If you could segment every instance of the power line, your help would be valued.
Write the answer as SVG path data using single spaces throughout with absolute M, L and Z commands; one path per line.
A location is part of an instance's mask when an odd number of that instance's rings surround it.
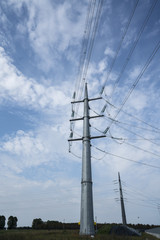
M 133 45 L 130 50 L 128 55 L 123 66 L 119 75 L 119 76 L 115 82 L 112 92 L 110 97 L 112 97 L 113 94 L 117 86 L 118 82 L 119 82 L 124 71 L 134 51 L 141 36 L 148 21 L 158 1 L 159 0 L 156 0 L 156 1 L 152 3 L 151 8 L 150 8 L 148 13 L 142 25 L 135 41 L 133 44 Z
M 146 194 L 142 193 L 142 191 L 136 189 L 138 188 L 136 188 L 132 185 L 127 183 L 125 187 L 127 187 L 128 190 L 126 191 L 129 191 L 133 193 L 135 197 L 135 192 L 137 192 L 137 196 L 141 195 L 143 197 L 149 199 L 147 200 L 152 200 L 147 196 L 149 195 L 144 195 Z M 153 201 L 157 202 L 154 200 L 153 200 Z
M 128 132 L 132 133 L 132 134 L 142 138 L 145 140 L 150 142 L 155 145 L 160 146 L 160 145 L 147 138 L 144 137 L 139 134 L 136 133 L 121 126 L 118 126 Z
M 151 143 L 156 145 L 158 146 L 160 145 L 152 141 L 153 140 L 155 139 L 150 139 L 146 138 L 143 136 L 141 136 L 141 135 L 131 131 L 132 130 L 129 130 L 121 126 L 118 126 L 123 129 L 124 129 L 124 130 L 129 132 L 139 137 L 141 137 L 141 139 L 151 142 Z M 118 122 L 118 121 L 112 118 L 110 118 L 105 115 L 104 114 L 104 118 L 107 120 L 110 120 L 112 124 L 114 122 L 116 125 Z M 104 134 L 105 134 L 109 131 L 110 127 L 108 127 L 103 131 L 99 130 L 99 129 L 92 126 L 94 128 L 98 131 Z M 126 140 L 125 138 L 121 138 L 117 137 L 116 138 L 112 136 L 110 137 L 115 140 L 120 140 L 124 141 Z M 99 115 L 99 113 L 98 113 L 94 110 L 90 108 L 95 114 Z
M 142 151 L 153 155 L 159 158 L 160 158 L 160 155 L 157 154 L 148 150 L 142 148 L 137 146 L 130 143 L 125 142 L 125 139 L 121 138 L 116 138 L 111 135 L 111 138 L 114 140 L 123 140 L 123 142 L 119 144 L 125 144 L 137 149 Z M 117 141 L 116 142 L 117 144 Z
M 125 183 L 125 188 L 127 188 L 126 192 L 125 190 L 123 190 L 125 195 L 126 193 L 127 195 L 126 202 L 133 203 L 137 204 L 135 205 L 140 205 L 142 206 L 156 208 L 157 210 L 157 208 L 160 204 L 158 203 L 156 199 L 150 199 L 148 196 L 148 195 L 143 194 L 142 191 L 138 191 L 137 188 L 133 188 L 132 185 L 128 184 L 126 184 L 130 186 L 128 187 Z M 138 201 L 142 202 L 141 204 L 137 203 Z M 144 201 L 146 205 L 143 204 Z M 134 202 L 132 201 L 133 199 L 134 201 Z M 123 182 L 122 184 L 124 185 Z M 128 197 L 129 195 L 129 199 Z M 131 199 L 130 197 L 131 195 Z
M 159 204 L 157 202 L 153 201 L 153 202 L 148 199 L 143 199 L 135 197 L 137 198 L 132 198 L 128 197 L 130 198 L 127 197 L 127 201 L 128 200 L 132 202 L 133 199 L 135 203 L 135 201 L 145 202 L 145 203 L 149 205 L 147 206 L 153 206 L 151 207 L 157 208 L 157 207 Z M 133 194 L 135 194 L 134 192 Z
M 82 76 L 83 69 L 86 57 L 87 50 L 89 42 L 89 38 L 92 24 L 93 20 L 94 11 L 95 5 L 96 2 L 93 0 L 91 0 L 88 7 L 86 19 L 85 26 L 85 28 L 82 41 L 80 57 L 79 62 L 78 72 L 78 76 L 75 85 L 75 90 L 73 94 L 73 98 L 78 98 L 78 94 L 77 92 L 79 89 L 79 87 Z
M 143 67 L 140 73 L 131 87 L 128 92 L 127 95 L 123 101 L 120 107 L 114 117 L 112 121 L 108 127 L 108 129 L 109 129 L 115 120 L 118 115 L 121 111 L 123 107 L 127 101 L 133 91 L 137 85 L 139 81 L 143 75 L 146 70 L 153 59 L 158 50 L 159 50 L 160 46 L 160 41 L 158 41 L 158 42 L 151 54 Z
M 152 141 L 152 139 L 150 139 L 140 135 L 141 134 L 138 134 L 124 127 L 120 126 L 118 127 L 130 133 L 143 139 L 150 142 L 155 145 L 160 146 L 160 145 Z M 110 119 L 112 122 L 113 124 L 113 120 L 116 126 L 117 122 L 113 119 L 112 120 Z M 107 133 L 108 132 L 110 128 L 109 127 L 105 128 L 107 129 Z M 107 119 L 108 121 L 108 117 L 104 116 L 106 120 Z M 106 130 L 105 129 L 103 133 L 105 133 Z M 124 138 L 120 139 L 120 140 L 124 140 L 122 139 Z
M 72 153 L 74 152 L 70 150 L 70 153 L 74 156 L 80 159 L 82 159 L 82 157 L 77 155 L 78 154 Z
M 90 127 L 103 134 L 104 134 L 103 131 L 100 130 L 92 125 L 90 125 Z
M 124 99 L 123 103 L 121 107 L 123 107 L 126 102 L 134 89 L 143 75 L 146 70 L 153 59 L 158 50 L 159 50 L 160 46 L 160 41 L 159 41 L 153 51 L 149 58 L 142 69 L 136 80 L 130 89 L 125 99 Z
M 142 162 L 139 162 L 135 160 L 124 157 L 122 157 L 112 153 L 110 153 L 99 148 L 93 145 L 91 146 L 98 150 L 102 152 L 112 156 L 118 158 L 128 161 L 136 163 L 142 165 L 154 168 L 160 169 L 160 167 L 158 166 L 153 165 Z
M 160 158 L 160 155 L 157 154 L 142 148 L 129 143 L 124 142 L 124 144 L 128 145 L 132 147 L 142 151 L 153 155 L 159 158 Z
M 94 18 L 94 14 L 96 5 L 96 1 L 94 1 L 94 6 L 93 11 L 92 20 L 89 30 L 89 34 L 88 38 L 89 37 L 87 46 L 86 51 L 86 58 L 84 59 L 84 63 L 82 67 L 82 70 L 80 78 L 79 91 L 79 96 L 77 96 L 77 100 L 80 100 L 81 98 L 84 86 L 84 84 L 86 81 L 86 76 L 87 72 L 90 59 L 91 55 L 91 52 L 93 47 L 92 42 L 95 42 L 92 39 L 93 32 L 94 30 L 93 31 L 94 22 L 93 24 Z
M 98 158 L 97 158 L 93 156 L 90 157 L 96 160 L 101 160 L 105 157 L 107 153 L 105 153 L 102 157 Z
M 99 0 L 96 13 L 95 19 L 93 27 L 93 30 L 91 36 L 91 40 L 88 53 L 88 57 L 84 72 L 83 78 L 85 79 L 86 77 L 89 64 L 90 60 L 93 47 L 95 39 L 95 37 L 97 29 L 100 16 L 103 2 L 103 0 Z
M 152 139 L 148 139 L 138 138 L 140 139 L 136 138 L 122 138 L 122 140 L 127 141 L 134 140 L 141 141 L 148 140 L 146 141 L 150 140 L 151 141 L 156 140 L 160 141 L 160 137 L 159 139 L 155 138 L 156 139 L 150 138 Z
M 144 197 L 143 195 L 139 197 L 140 196 L 138 195 L 141 194 L 136 191 L 132 192 L 132 191 L 129 193 L 128 194 L 129 189 L 126 190 L 128 191 L 124 194 L 127 194 L 127 199 L 144 202 L 150 205 L 158 207 L 156 206 L 159 205 L 158 202 L 157 202 L 154 200 L 149 199 L 148 197 Z M 135 193 L 137 193 L 139 194 L 137 194 L 136 195 L 136 197 L 135 197 Z M 130 198 L 131 195 L 132 198 Z M 129 195 L 129 199 L 128 197 Z
M 81 85 L 83 81 L 82 77 L 84 69 L 85 63 L 87 56 L 87 51 L 90 39 L 90 35 L 92 27 L 94 16 L 95 6 L 96 2 L 95 0 L 91 0 L 88 8 L 86 20 L 84 33 L 82 43 L 80 57 L 78 71 L 78 76 L 76 81 L 75 88 L 73 95 L 73 100 L 77 99 L 78 101 L 81 95 Z M 79 104 L 75 105 L 77 106 L 73 105 L 72 104 L 72 109 L 73 117 L 75 112 L 78 112 L 79 106 Z M 73 127 L 74 129 L 74 124 L 76 123 L 73 123 Z
M 141 203 L 135 203 L 135 200 L 133 203 L 130 199 L 129 201 L 126 202 L 128 203 L 140 206 L 154 209 L 157 209 L 157 207 L 149 205 L 139 204 Z
M 121 124 L 133 127 L 134 128 L 135 128 L 147 131 L 154 133 L 160 134 L 160 129 L 158 132 L 156 129 L 156 131 L 152 129 L 149 129 L 138 126 L 135 126 L 135 125 L 124 122 L 122 122 L 118 120 L 114 119 L 110 117 L 107 117 L 105 114 L 105 118 L 107 118 L 107 120 L 114 121 L 115 124 Z
M 117 137 L 112 136 L 110 132 L 110 136 L 108 135 L 105 136 L 108 138 L 110 138 L 116 140 L 123 141 L 136 140 L 140 141 L 143 140 L 149 141 L 156 140 L 160 140 L 160 138 L 156 138 L 152 139 L 153 138 L 149 139 L 148 138 L 146 139 L 147 138 L 144 139 L 143 137 L 138 139 L 139 138 L 131 138 Z M 93 128 L 99 132 L 104 134 L 104 131 L 97 128 L 92 125 L 91 124 L 91 128 Z
M 86 77 L 90 60 L 93 47 L 95 39 L 95 37 L 98 25 L 101 12 L 103 1 L 104 0 L 99 0 L 98 3 L 99 4 L 96 4 L 96 0 L 94 0 L 91 7 L 92 7 L 91 12 L 92 10 L 90 18 L 88 19 L 89 23 L 87 28 L 85 31 L 88 32 L 87 38 L 87 42 L 85 50 L 85 57 L 83 60 L 81 68 L 80 67 L 81 71 L 79 77 L 80 80 L 78 81 L 80 82 L 78 87 L 79 95 L 77 96 L 76 97 L 77 100 L 80 100 L 82 95 L 84 84 L 86 81 Z M 84 40 L 86 40 L 85 38 Z
M 88 8 L 86 23 L 83 39 L 81 53 L 80 57 L 80 61 L 77 80 L 74 93 L 73 94 L 73 99 L 80 100 L 82 96 L 82 93 L 84 88 L 84 84 L 86 81 L 86 77 L 90 61 L 94 43 L 97 30 L 101 12 L 103 1 L 104 0 L 99 0 L 97 4 L 97 0 L 92 0 Z M 73 116 L 78 113 L 79 107 L 79 103 L 72 105 L 72 113 L 71 117 L 75 117 Z M 75 123 L 72 123 L 71 130 L 71 131 L 74 129 Z M 70 145 L 71 147 L 71 143 L 69 143 Z
M 160 129 L 148 123 L 141 119 L 140 119 L 134 115 L 125 111 L 122 109 L 121 110 L 122 112 L 127 115 L 131 117 L 144 124 L 150 127 L 156 129 L 154 130 L 160 131 Z M 106 103 L 107 104 L 111 105 L 110 106 L 119 110 L 119 108 L 113 104 L 109 102 L 109 101 L 104 98 L 103 99 Z M 102 114 L 102 111 L 101 112 Z
M 73 95 L 73 100 L 77 99 L 78 100 L 81 95 L 80 88 L 82 80 L 83 71 L 85 63 L 87 56 L 87 51 L 90 39 L 90 34 L 92 27 L 94 16 L 95 6 L 96 2 L 95 0 L 91 0 L 89 5 L 88 7 L 86 20 L 85 25 L 85 29 L 84 31 L 82 43 L 80 57 L 78 70 L 78 74 L 77 79 L 75 85 L 75 89 Z M 79 104 L 75 105 L 72 104 L 72 112 L 71 117 L 75 117 L 73 116 L 78 112 L 79 106 Z M 71 125 L 72 125 L 72 129 L 74 129 L 75 123 L 72 122 Z M 70 145 L 72 144 L 70 143 L 69 143 Z
M 110 131 L 110 128 L 108 131 L 110 135 L 110 138 L 115 141 L 115 142 L 119 144 L 123 144 L 124 142 L 125 140 L 121 138 L 113 137 Z M 119 142 L 119 141 L 123 141 L 123 142 Z M 109 136 L 108 135 L 108 137 L 109 137 Z
M 84 88 L 84 83 L 86 82 L 86 78 L 91 57 L 92 52 L 94 44 L 96 33 L 98 25 L 101 12 L 103 1 L 104 0 L 99 0 L 98 3 L 95 15 L 95 19 L 93 25 L 92 30 L 90 36 L 90 40 L 88 46 L 88 48 L 86 54 L 86 58 L 83 66 L 81 79 L 81 83 L 79 87 L 80 91 L 80 93 L 78 99 L 79 101 L 82 97 L 82 95 Z M 77 113 L 78 111 L 78 106 L 77 108 Z M 79 106 L 79 105 L 80 104 L 76 105 Z M 96 1 L 95 2 L 96 4 Z
M 135 119 L 141 122 L 150 127 L 155 129 L 156 130 L 160 131 L 160 129 L 148 123 L 143 120 L 138 118 L 130 113 L 127 112 L 122 109 L 121 111 L 127 115 L 134 118 Z
M 131 124 L 124 122 L 122 122 L 118 120 L 114 120 L 116 124 L 121 124 L 133 127 L 133 128 L 137 128 L 143 130 L 155 133 L 160 134 L 160 131 L 158 131 L 158 132 L 152 129 L 149 129 L 138 126 L 135 126 Z M 112 120 L 112 118 L 109 117 L 107 118 Z
M 137 6 L 139 2 L 139 0 L 137 0 L 134 7 L 128 20 L 128 22 L 126 26 L 126 28 L 119 44 L 116 52 L 111 65 L 110 68 L 109 72 L 108 73 L 104 84 L 100 92 L 100 94 L 102 94 L 104 90 L 106 83 L 108 80 L 111 72 L 115 63 L 119 52 L 121 48 L 123 42 L 128 30 L 133 17 L 136 10 Z
M 121 144 L 125 144 L 137 149 L 142 151 L 153 155 L 159 158 L 160 158 L 160 155 L 150 151 L 137 146 L 130 143 L 125 142 L 125 138 L 115 137 L 112 136 L 110 132 L 110 130 L 107 131 L 110 133 L 110 138 L 115 141 L 116 143 Z M 91 127 L 100 132 L 104 134 L 104 132 L 95 127 L 91 125 Z M 149 139 L 145 139 L 147 138 L 144 139 L 152 143 L 153 145 L 153 143 L 156 144 Z M 98 113 L 93 110 L 96 114 Z M 122 142 L 117 142 L 118 141 L 124 141 Z M 100 159 L 104 158 L 105 154 L 104 156 Z M 134 132 L 131 133 L 135 134 Z M 109 137 L 108 135 L 105 136 Z M 140 136 L 139 134 L 138 136 Z M 157 143 L 156 145 L 158 145 Z

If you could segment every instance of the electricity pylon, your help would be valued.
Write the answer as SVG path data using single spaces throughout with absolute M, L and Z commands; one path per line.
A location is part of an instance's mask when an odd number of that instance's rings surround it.
M 94 224 L 93 203 L 92 185 L 92 181 L 91 160 L 91 147 L 90 140 L 94 138 L 106 137 L 104 136 L 106 135 L 91 137 L 90 134 L 90 126 L 89 119 L 92 118 L 102 117 L 104 115 L 90 116 L 89 111 L 89 101 L 97 100 L 102 98 L 100 97 L 92 99 L 88 99 L 88 97 L 87 82 L 85 85 L 84 100 L 71 102 L 74 103 L 84 102 L 84 114 L 82 118 L 72 119 L 69 121 L 83 120 L 83 136 L 82 138 L 74 139 L 70 139 L 67 141 L 75 141 L 82 140 L 82 170 L 81 191 L 81 202 L 80 231 L 80 235 L 95 235 Z
M 122 223 L 123 225 L 127 225 L 126 217 L 124 203 L 123 195 L 121 181 L 120 177 L 120 173 L 118 171 L 118 177 L 119 185 L 120 197 L 121 207 L 122 219 Z

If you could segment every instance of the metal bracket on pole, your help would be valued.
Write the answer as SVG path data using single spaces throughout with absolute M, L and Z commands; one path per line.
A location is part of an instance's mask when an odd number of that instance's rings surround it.
M 71 141 L 79 141 L 84 139 L 82 138 L 78 138 L 76 139 L 68 139 L 69 143 Z
M 106 135 L 102 135 L 100 136 L 95 136 L 89 137 L 89 139 L 93 139 L 106 137 Z M 83 140 L 83 136 L 82 138 L 70 139 L 68 139 L 68 142 L 75 141 L 79 141 Z
M 88 99 L 88 101 L 91 101 L 98 100 L 102 99 L 102 97 L 98 97 L 96 98 Z
M 84 118 L 83 116 L 82 118 L 70 119 L 70 121 L 74 121 L 83 120 Z
M 84 100 L 78 100 L 80 101 L 75 101 L 71 102 L 71 104 L 84 102 Z
M 103 99 L 102 97 L 98 97 L 96 98 L 88 99 L 88 101 L 91 101 Z M 72 101 L 71 104 L 84 102 L 84 100 L 79 100 L 77 101 Z
M 89 119 L 101 117 L 104 117 L 104 115 L 99 115 L 95 116 L 89 116 Z M 80 117 L 82 118 L 70 119 L 70 121 L 74 121 L 83 120 L 84 118 L 85 117 Z
M 89 119 L 93 118 L 104 117 L 104 115 L 99 115 L 95 116 L 90 116 Z

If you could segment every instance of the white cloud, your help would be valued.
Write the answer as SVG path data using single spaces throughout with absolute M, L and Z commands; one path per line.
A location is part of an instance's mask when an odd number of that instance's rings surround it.
M 115 52 L 109 47 L 108 46 L 105 50 L 104 54 L 108 56 L 113 58 L 115 54 Z
M 12 169 L 12 165 L 14 171 L 14 164 L 21 169 L 25 169 L 26 167 L 37 166 L 47 162 L 53 161 L 53 162 L 57 163 L 58 159 L 63 156 L 65 157 L 68 150 L 67 137 L 67 133 L 63 129 L 63 125 L 54 125 L 54 127 L 50 125 L 48 126 L 45 125 L 34 131 L 25 132 L 19 129 L 14 135 L 10 136 L 5 136 L 1 139 L 0 150 L 4 155 L 14 156 L 12 160 L 12 156 L 7 158 L 7 163 Z M 63 149 L 62 147 L 63 144 Z
M 136 28 L 135 30 L 132 26 L 132 28 L 129 32 L 125 37 L 123 43 L 123 48 L 126 48 L 130 46 L 131 45 L 132 47 L 131 43 L 132 44 L 136 38 Z
M 0 180 L 4 183 L 0 193 L 1 195 L 1 206 L 0 210 L 6 217 L 6 218 L 13 214 L 18 217 L 18 226 L 31 226 L 32 220 L 37 217 L 41 217 L 44 221 L 51 220 L 55 220 L 62 221 L 66 218 L 66 222 L 71 221 L 79 222 L 79 215 L 80 193 L 80 182 L 75 178 L 65 176 L 65 169 L 62 170 L 63 177 L 53 174 L 53 178 L 49 180 L 40 181 L 27 179 L 21 176 L 16 176 L 10 173 L 6 177 L 1 174 Z M 21 213 L 23 208 L 23 214 Z M 72 218 L 72 214 L 74 217 Z
M 20 11 L 23 3 L 27 7 L 28 17 L 25 21 L 19 24 L 17 28 L 20 32 L 20 34 L 26 31 L 28 32 L 29 40 L 32 47 L 38 58 L 39 55 L 38 63 L 41 69 L 50 70 L 51 68 L 56 67 L 55 64 L 58 59 L 61 58 L 60 54 L 64 54 L 69 46 L 75 46 L 80 44 L 80 41 L 83 34 L 84 24 L 85 20 L 86 8 L 85 4 L 81 2 L 78 3 L 73 1 L 65 1 L 62 3 L 55 4 L 55 2 L 47 0 L 45 2 L 41 0 L 39 1 L 23 0 L 21 4 L 17 1 L 11 1 L 12 6 L 13 6 Z M 70 57 L 67 59 L 71 59 Z
M 20 130 L 16 133 L 16 136 L 12 138 L 10 136 L 9 139 L 7 141 L 3 142 L 1 149 L 1 151 L 10 152 L 10 153 L 22 156 L 27 156 L 27 157 L 38 153 L 42 153 L 44 154 L 48 153 L 48 150 L 41 139 L 35 137 L 32 132 L 25 133 L 24 131 Z
M 128 74 L 131 79 L 135 80 L 139 74 L 142 68 L 141 66 L 134 66 L 134 69 L 131 71 L 129 71 L 129 74 Z
M 129 98 L 127 102 L 127 105 L 129 105 L 129 107 L 138 111 L 139 111 L 143 110 L 146 106 L 147 108 L 148 100 L 146 94 L 141 91 L 137 90 L 134 90 L 134 91 L 130 97 Z
M 104 72 L 102 71 L 105 71 L 107 66 L 107 62 L 106 59 L 104 59 L 100 61 L 98 65 L 99 69 L 99 72 L 102 73 Z
M 52 86 L 50 87 L 46 87 L 43 85 L 38 83 L 33 79 L 29 79 L 24 76 L 21 72 L 17 70 L 15 66 L 12 64 L 12 60 L 7 56 L 3 48 L 0 48 L 0 63 L 1 67 L 0 76 L 0 86 L 1 98 L 1 102 L 4 100 L 13 101 L 17 102 L 19 105 L 31 107 L 39 109 L 47 109 L 52 108 L 52 109 L 58 106 L 64 106 L 70 102 L 70 98 L 69 97 L 65 95 L 64 91 L 61 90 L 61 87 L 56 87 Z

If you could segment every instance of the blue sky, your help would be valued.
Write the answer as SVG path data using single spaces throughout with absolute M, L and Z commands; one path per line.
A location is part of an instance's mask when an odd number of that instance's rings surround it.
M 70 222 L 79 222 L 80 212 L 81 159 L 74 156 L 75 154 L 81 157 L 81 142 L 73 142 L 71 149 L 72 154 L 68 154 L 68 138 L 70 131 L 71 102 L 77 79 L 78 66 L 80 57 L 89 0 L 78 1 L 72 0 L 61 1 L 49 0 L 0 0 L 0 6 L 0 130 L 0 180 L 1 184 L 0 193 L 0 214 L 7 217 L 11 215 L 18 216 L 18 226 L 30 226 L 34 218 L 41 218 L 45 220 L 56 220 Z M 122 105 L 124 100 L 152 53 L 160 38 L 160 3 L 152 0 L 139 1 L 134 14 L 107 82 L 107 74 L 110 70 L 113 60 L 126 28 L 129 19 L 137 0 L 105 0 L 103 5 L 86 79 L 90 97 L 97 97 L 105 83 L 105 90 L 102 96 L 115 106 L 108 104 L 105 113 L 105 118 L 91 121 L 91 135 L 100 135 L 93 126 L 103 132 Z M 93 197 L 94 201 L 94 216 L 97 216 L 98 222 L 121 222 L 120 203 L 115 201 L 119 194 L 113 190 L 119 187 L 112 181 L 117 179 L 119 170 L 124 183 L 127 221 L 133 223 L 158 224 L 160 219 L 160 213 L 158 209 L 160 202 L 160 169 L 134 163 L 99 151 L 92 146 Z M 160 53 L 158 50 L 153 59 L 127 100 L 117 117 L 118 122 L 112 124 L 106 138 L 92 141 L 92 145 L 118 156 L 160 167 L 160 120 L 159 102 L 160 98 L 160 71 L 159 67 Z M 104 99 L 96 102 L 90 102 L 91 114 L 95 114 L 92 109 L 98 113 L 106 103 Z M 141 35 L 139 35 L 149 10 L 155 2 L 156 4 L 144 27 Z M 76 134 L 82 135 L 82 123 L 77 122 L 74 129 Z M 127 57 L 137 40 L 137 43 L 130 58 Z M 78 114 L 82 115 L 84 107 L 80 106 Z M 123 74 L 119 77 L 125 62 L 127 62 Z M 116 80 L 118 83 L 114 88 Z

